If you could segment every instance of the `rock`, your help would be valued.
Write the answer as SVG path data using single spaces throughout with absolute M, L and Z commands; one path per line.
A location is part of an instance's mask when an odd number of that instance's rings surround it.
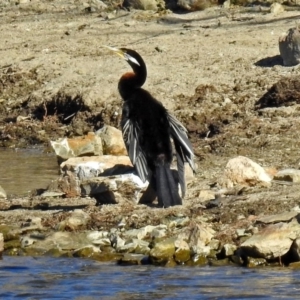
M 118 234 L 112 234 L 110 237 L 111 243 L 114 248 L 118 251 L 118 249 L 121 249 L 125 244 L 125 240 L 121 238 Z
M 225 9 L 230 9 L 231 3 L 231 1 L 230 0 L 226 0 L 225 2 L 224 0 L 223 7 Z
M 174 258 L 176 262 L 181 264 L 187 262 L 191 257 L 191 253 L 190 248 L 187 242 L 183 240 L 176 240 L 175 243 L 175 251 Z
M 150 254 L 150 258 L 153 263 L 158 264 L 163 264 L 168 262 L 171 257 L 172 259 L 175 252 L 175 243 L 174 245 L 175 239 L 173 238 L 167 238 L 169 239 L 165 239 L 165 240 L 155 244 L 155 246 L 151 249 Z
M 247 262 L 247 267 L 251 268 L 261 266 L 265 266 L 267 265 L 267 261 L 265 259 L 261 258 L 249 258 L 249 260 Z
M 166 234 L 167 226 L 162 224 L 161 224 L 157 226 L 148 225 L 139 229 L 134 229 L 126 231 L 124 234 L 127 238 L 132 238 L 143 239 L 147 237 L 150 238 L 154 237 L 156 238 L 160 238 L 166 236 Z
M 251 236 L 251 234 L 246 232 L 246 229 L 242 228 L 243 229 L 236 229 L 236 233 L 237 237 Z
M 112 192 L 120 191 L 123 193 L 127 193 L 132 194 L 133 199 L 137 198 L 140 191 L 148 186 L 148 182 L 143 183 L 139 177 L 132 173 L 114 176 L 114 174 L 118 174 L 134 170 L 128 157 L 129 156 L 101 156 L 99 157 L 91 157 L 71 158 L 61 164 L 61 172 L 63 173 L 60 178 L 52 182 L 48 188 L 47 192 L 63 192 L 67 197 L 90 196 L 96 197 L 99 203 L 118 203 L 118 201 Z M 99 200 L 97 195 L 102 194 L 106 200 Z M 119 189 L 122 185 L 124 189 Z
M 80 181 L 76 175 L 70 171 L 66 171 L 64 175 L 63 175 L 55 181 L 54 181 L 48 186 L 47 190 L 48 194 L 50 192 L 56 192 L 60 193 L 62 192 L 64 193 L 66 197 L 72 198 L 73 197 L 77 197 L 81 195 Z
M 280 14 L 285 11 L 284 6 L 279 3 L 275 2 L 270 6 L 270 12 L 275 16 Z
M 21 241 L 21 247 L 24 248 L 32 245 L 39 240 L 40 240 L 40 238 L 30 234 L 30 235 L 23 236 L 20 241 Z
M 149 254 L 150 250 L 149 246 L 149 242 L 144 241 L 139 239 L 131 239 L 133 240 L 128 243 L 127 243 L 122 246 L 116 248 L 117 251 L 121 253 L 134 253 L 146 255 Z
M 82 156 L 103 155 L 102 146 L 102 142 L 100 137 L 93 132 L 89 132 L 86 136 L 71 138 L 64 138 L 57 141 L 50 141 L 52 147 L 55 152 L 59 162 L 64 161 L 72 157 Z
M 46 191 L 42 193 L 41 196 L 42 197 L 46 198 L 49 197 L 60 197 L 66 194 L 63 192 L 62 192 Z
M 85 247 L 91 245 L 91 243 L 87 236 L 87 232 L 79 232 L 75 233 L 73 232 L 59 231 L 48 235 L 42 240 L 41 238 L 40 240 L 36 239 L 34 246 L 36 248 L 40 248 L 45 250 L 43 251 L 47 251 L 54 248 L 57 248 L 62 251 L 71 251 Z
M 238 255 L 242 257 L 245 256 L 249 256 L 254 258 L 258 258 L 273 259 L 281 257 L 287 253 L 291 248 L 293 241 L 300 237 L 300 226 L 296 219 L 294 219 L 289 223 L 280 223 L 269 225 L 263 229 L 258 233 L 254 235 L 244 242 L 238 250 Z
M 177 238 L 178 241 L 186 241 L 192 250 L 194 254 L 198 254 L 203 256 L 207 256 L 210 252 L 211 248 L 210 249 L 209 244 L 213 237 L 214 233 L 214 231 L 209 227 L 204 224 L 194 224 L 194 226 L 190 226 L 182 229 L 180 233 Z
M 48 188 L 48 192 L 61 192 L 65 193 L 67 197 L 73 197 L 91 195 L 93 196 L 100 193 L 117 190 L 118 184 L 117 186 L 116 181 L 120 182 L 128 180 L 126 181 L 135 183 L 144 187 L 148 183 L 143 184 L 139 178 L 133 174 L 121 175 L 113 178 L 105 177 L 95 177 L 101 174 L 108 174 L 121 173 L 132 169 L 130 159 L 126 156 L 99 156 L 95 157 L 91 157 L 71 158 L 61 164 L 61 170 L 62 174 L 60 178 L 52 183 Z
M 220 246 L 220 241 L 215 239 L 212 239 L 209 243 L 209 245 L 210 249 L 215 250 L 219 250 Z
M 294 169 L 287 169 L 279 171 L 274 175 L 274 180 L 286 181 L 295 183 L 299 183 L 300 181 L 300 170 Z
M 207 264 L 208 262 L 208 261 L 207 257 L 203 255 L 195 254 L 192 259 L 193 265 L 198 266 L 202 266 Z
M 123 194 L 129 195 L 129 199 L 133 201 L 138 201 L 138 192 L 140 191 L 148 185 L 148 183 L 143 183 L 139 177 L 133 174 L 125 174 L 123 175 L 114 176 L 106 177 L 96 177 L 84 180 L 80 183 L 81 193 L 82 196 L 96 196 L 103 193 L 108 192 L 116 192 L 120 191 Z M 117 199 L 113 194 L 109 197 L 111 198 L 109 203 L 117 203 L 120 201 L 124 200 L 122 197 Z
M 73 255 L 75 257 L 92 258 L 97 254 L 101 252 L 101 250 L 97 247 L 91 245 L 89 246 L 83 247 L 79 249 L 74 250 Z
M 65 228 L 70 229 L 74 231 L 75 230 L 84 229 L 87 224 L 90 220 L 91 219 L 90 215 L 83 211 L 83 210 L 78 209 L 73 211 L 71 215 L 71 216 L 67 218 L 62 222 L 60 226 L 64 225 L 63 226 L 64 230 Z
M 210 190 L 201 190 L 198 197 L 200 201 L 200 202 L 204 202 L 215 199 L 215 192 L 214 192 Z
M 290 212 L 285 212 L 280 214 L 265 216 L 260 217 L 256 219 L 257 224 L 258 223 L 262 223 L 266 224 L 282 222 L 288 222 L 290 221 L 300 213 L 296 211 L 292 211 Z
M 134 171 L 130 160 L 128 156 L 122 156 L 104 155 L 101 156 L 79 157 L 70 158 L 64 162 L 60 166 L 60 170 L 63 176 L 66 175 L 70 172 L 74 173 L 74 176 L 81 180 L 89 178 L 96 177 L 100 175 L 105 176 L 117 175 L 127 173 L 125 172 Z
M 1 260 L 4 249 L 4 238 L 2 233 L 0 233 L 0 258 Z
M 155 10 L 155 11 L 159 8 L 164 8 L 165 6 L 164 2 L 159 0 L 125 0 L 123 4 L 124 7 L 131 7 L 135 9 L 146 10 Z
M 102 239 L 104 239 L 108 238 L 108 233 L 109 235 L 108 231 L 92 231 L 87 234 L 87 237 L 92 243 L 97 244 L 101 244 Z
M 224 178 L 222 178 L 221 184 L 228 188 L 230 188 L 237 184 L 248 186 L 262 185 L 263 186 L 270 186 L 271 178 L 262 167 L 250 159 L 242 156 L 238 156 L 238 157 L 231 159 L 227 164 L 224 171 Z
M 121 258 L 120 262 L 121 264 L 132 265 L 138 265 L 150 263 L 148 261 L 148 256 L 146 255 L 141 254 L 125 253 L 123 257 Z
M 203 10 L 211 6 L 211 2 L 207 0 L 201 0 L 203 1 L 195 0 L 178 0 L 177 2 L 177 6 L 185 10 L 192 11 Z
M 106 125 L 96 132 L 96 135 L 100 137 L 102 141 L 103 150 L 103 154 L 110 155 L 127 155 L 127 152 L 125 144 L 123 140 L 122 132 L 119 130 L 111 126 Z
M 7 197 L 7 195 L 4 189 L 0 186 L 0 199 L 3 198 L 1 199 L 6 199 Z
M 177 228 L 181 228 L 187 226 L 190 222 L 190 218 L 188 217 L 178 217 L 180 218 L 176 218 L 170 221 L 169 225 L 168 223 L 168 228 L 172 228 L 176 227 Z
M 279 48 L 280 54 L 283 60 L 283 65 L 286 66 L 293 66 L 299 64 L 300 60 L 300 32 L 298 27 L 296 28 L 290 28 L 286 34 L 282 35 L 279 39 Z
M 237 246 L 232 244 L 224 244 L 222 251 L 223 252 L 225 257 L 228 257 L 234 255 L 237 248 Z

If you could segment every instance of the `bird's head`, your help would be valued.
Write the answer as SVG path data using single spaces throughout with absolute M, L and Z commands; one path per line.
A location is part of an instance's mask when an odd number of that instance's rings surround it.
M 116 47 L 104 46 L 115 53 L 127 61 L 130 65 L 133 64 L 138 65 L 136 66 L 141 66 L 140 62 L 142 59 L 140 55 L 135 51 L 130 49 L 124 48 L 114 48 Z
M 131 49 L 123 48 L 117 48 L 108 46 L 104 46 L 115 53 L 119 56 L 126 60 L 128 63 L 132 68 L 135 74 L 131 73 L 127 73 L 122 76 L 121 80 L 127 78 L 134 78 L 134 81 L 132 81 L 135 87 L 141 87 L 144 83 L 146 80 L 147 75 L 147 71 L 145 63 L 141 56 L 135 51 Z

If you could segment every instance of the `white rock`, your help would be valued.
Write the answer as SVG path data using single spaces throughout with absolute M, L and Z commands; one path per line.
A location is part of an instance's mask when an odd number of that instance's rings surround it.
M 279 4 L 281 3 L 274 2 L 270 7 L 270 9 L 271 13 L 275 16 L 283 12 L 284 12 L 285 9 L 284 9 L 283 5 Z
M 70 158 L 64 162 L 60 166 L 60 172 L 64 175 L 69 171 L 75 174 L 73 175 L 80 180 L 89 178 L 96 177 L 105 172 L 107 173 L 104 175 L 114 175 L 115 173 L 119 173 L 127 171 L 133 167 L 128 156 L 121 156 L 105 155 L 100 156 L 76 157 Z
M 230 188 L 237 184 L 248 186 L 261 185 L 266 186 L 270 185 L 271 179 L 270 175 L 259 165 L 247 157 L 239 156 L 238 157 L 231 159 L 227 164 L 224 171 L 224 176 L 221 183 L 224 187 Z

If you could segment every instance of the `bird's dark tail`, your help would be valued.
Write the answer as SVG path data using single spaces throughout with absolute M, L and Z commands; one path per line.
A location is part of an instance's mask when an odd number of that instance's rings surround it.
M 181 205 L 182 204 L 182 200 L 178 192 L 178 186 L 175 181 L 174 177 L 170 168 L 170 164 L 158 164 L 156 167 L 156 181 L 155 183 L 158 200 L 159 205 L 165 207 L 165 208 L 171 206 L 177 205 Z

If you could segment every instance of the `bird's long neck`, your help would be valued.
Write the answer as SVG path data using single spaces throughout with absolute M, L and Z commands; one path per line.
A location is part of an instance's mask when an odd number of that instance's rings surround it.
M 129 96 L 134 93 L 137 89 L 141 88 L 144 83 L 145 83 L 147 75 L 146 67 L 142 68 L 136 68 L 132 66 L 134 72 L 129 72 L 124 74 L 120 79 L 118 87 L 121 97 L 126 101 Z

